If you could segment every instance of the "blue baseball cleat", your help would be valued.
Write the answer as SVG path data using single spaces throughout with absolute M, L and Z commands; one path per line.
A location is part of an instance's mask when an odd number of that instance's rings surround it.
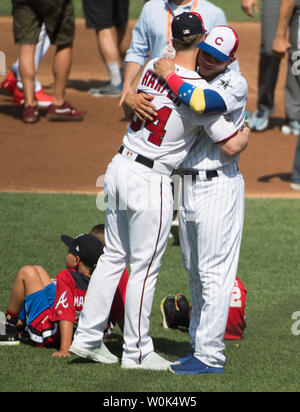
M 174 373 L 179 374 L 196 374 L 215 373 L 219 374 L 224 373 L 224 368 L 219 368 L 211 367 L 205 364 L 193 356 L 183 362 L 179 364 L 174 364 L 169 366 L 169 370 Z
M 188 359 L 192 358 L 194 354 L 194 350 L 190 350 L 185 356 L 180 357 L 176 359 L 174 363 L 178 364 L 184 362 Z

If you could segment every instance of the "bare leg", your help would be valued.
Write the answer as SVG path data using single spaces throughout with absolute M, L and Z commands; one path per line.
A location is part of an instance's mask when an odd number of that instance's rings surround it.
M 117 43 L 113 30 L 113 28 L 106 28 L 108 29 L 104 29 L 96 31 L 98 48 L 99 48 L 99 52 L 103 59 L 106 64 L 108 64 L 117 61 L 121 64 L 121 60 L 117 45 Z
M 120 26 L 116 27 L 117 38 L 118 44 L 118 48 L 121 61 L 122 62 L 123 62 L 127 51 L 130 45 L 130 39 L 124 43 L 125 34 L 126 34 L 127 25 L 123 26 Z
M 96 31 L 98 48 L 99 52 L 107 67 L 109 73 L 110 79 L 111 84 L 118 87 L 122 82 L 121 70 L 122 68 L 122 61 L 119 50 L 118 43 L 117 35 L 114 28 L 109 28 Z
M 53 72 L 55 81 L 54 98 L 53 100 L 55 105 L 61 106 L 64 102 L 65 98 L 65 91 L 72 63 L 72 44 L 61 46 L 57 46 L 53 66 Z
M 7 310 L 13 313 L 18 314 L 22 306 L 23 301 L 25 297 L 40 290 L 44 289 L 44 287 L 51 283 L 51 279 L 47 273 L 42 267 L 38 266 L 30 266 L 28 265 L 21 268 L 17 274 L 12 288 L 9 302 Z
M 35 66 L 34 59 L 36 44 L 26 44 L 20 46 L 19 61 L 19 68 L 24 90 L 25 107 L 30 106 L 35 106 L 34 89 Z

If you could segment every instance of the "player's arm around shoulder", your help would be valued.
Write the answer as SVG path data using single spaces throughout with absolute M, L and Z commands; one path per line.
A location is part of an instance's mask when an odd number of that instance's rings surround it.
M 233 136 L 226 140 L 219 143 L 221 148 L 222 152 L 228 156 L 234 156 L 240 153 L 246 149 L 247 148 L 250 135 L 250 129 L 246 126 L 241 130 L 240 130 Z
M 223 99 L 226 105 L 227 113 L 230 113 L 237 110 L 240 110 L 246 103 L 248 92 L 248 86 L 247 82 L 241 73 L 230 69 L 229 68 L 226 72 L 216 78 L 210 85 Z
M 132 120 L 134 115 L 141 121 L 152 121 L 156 116 L 156 108 L 151 102 L 154 97 L 146 93 L 144 87 L 147 83 L 149 76 L 151 76 L 153 72 L 153 65 L 157 59 L 152 59 L 146 66 L 143 71 L 140 81 L 138 85 L 138 89 L 137 93 L 128 93 L 124 96 L 124 100 L 119 102 L 122 104 L 128 120 Z
M 167 76 L 159 76 L 165 78 L 167 83 L 169 87 L 172 91 L 179 99 L 179 100 L 193 111 L 199 114 L 218 113 L 222 113 L 226 111 L 226 105 L 221 95 L 206 83 L 202 84 L 202 87 L 194 85 L 187 81 L 185 81 L 178 75 L 174 72 L 172 72 Z

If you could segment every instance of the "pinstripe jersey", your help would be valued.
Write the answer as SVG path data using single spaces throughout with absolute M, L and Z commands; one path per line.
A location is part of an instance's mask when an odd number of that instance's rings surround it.
M 209 86 L 220 94 L 226 103 L 227 110 L 224 116 L 226 120 L 231 121 L 238 130 L 243 126 L 245 115 L 245 110 L 247 99 L 247 93 L 248 89 L 246 81 L 241 74 L 227 68 L 227 70 L 218 76 L 209 83 Z M 207 170 L 213 170 L 236 163 L 239 159 L 239 155 L 233 156 L 228 156 L 224 154 L 220 148 L 206 132 L 202 127 L 198 131 L 197 138 L 190 151 L 180 168 L 184 169 Z
M 151 60 L 146 66 L 137 89 L 154 97 L 153 103 L 157 109 L 157 117 L 151 122 L 143 123 L 135 117 L 128 129 L 123 141 L 123 143 L 130 152 L 137 153 L 176 169 L 181 163 L 186 156 L 194 141 L 199 126 L 206 130 L 215 142 L 219 142 L 233 135 L 237 130 L 234 124 L 225 120 L 222 116 L 213 114 L 200 115 L 194 112 L 180 102 L 178 98 L 174 95 L 165 82 L 161 80 L 148 69 L 153 69 L 155 60 Z M 191 71 L 177 65 L 177 74 L 182 77 L 185 81 L 202 88 L 208 87 L 208 83 L 195 72 Z

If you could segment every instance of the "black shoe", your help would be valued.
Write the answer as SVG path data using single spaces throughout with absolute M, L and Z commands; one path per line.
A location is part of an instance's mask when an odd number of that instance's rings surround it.
M 189 312 L 190 308 L 190 305 L 187 299 L 182 293 L 178 293 L 175 297 L 175 305 L 178 310 L 185 312 Z
M 163 327 L 166 328 L 174 328 L 177 326 L 172 320 L 172 319 L 171 315 L 175 312 L 177 311 L 175 304 L 175 296 L 171 295 L 166 295 L 161 302 L 160 306 L 162 315 L 163 315 Z
M 19 336 L 16 326 L 12 325 L 6 322 L 3 326 L 4 331 L 0 326 L 0 345 L 17 345 L 20 343 Z
M 181 316 L 177 319 L 179 327 L 180 326 L 189 327 L 189 319 L 190 305 L 187 299 L 183 294 L 179 293 L 175 296 L 175 304 L 176 308 L 180 313 Z
M 23 344 L 25 344 L 30 345 L 31 343 L 30 337 L 27 331 L 24 330 L 20 333 L 19 338 L 20 342 Z

